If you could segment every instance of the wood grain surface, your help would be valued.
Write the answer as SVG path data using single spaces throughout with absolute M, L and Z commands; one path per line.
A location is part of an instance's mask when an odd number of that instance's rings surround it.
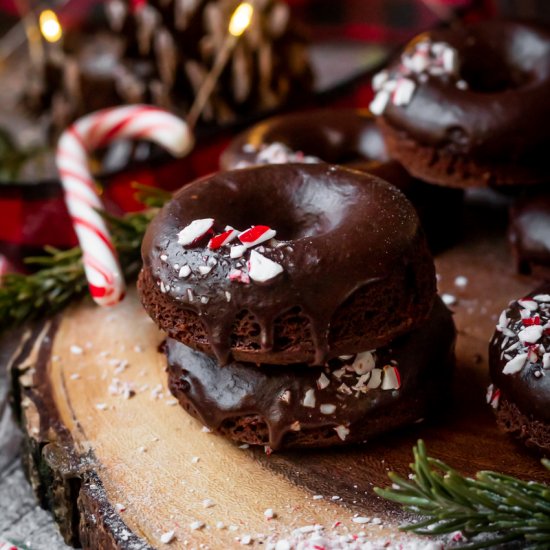
M 144 313 L 132 291 L 122 304 L 111 310 L 98 309 L 87 300 L 71 308 L 58 319 L 26 329 L 2 348 L 4 363 L 10 364 L 16 378 L 15 399 L 19 402 L 25 439 L 23 451 L 27 472 L 43 505 L 52 508 L 66 540 L 92 548 L 174 548 L 204 545 L 214 548 L 229 548 L 252 539 L 252 545 L 289 536 L 294 529 L 316 523 L 329 528 L 339 521 L 341 532 L 364 532 L 378 538 L 394 533 L 405 516 L 401 511 L 374 496 L 372 486 L 386 485 L 388 469 L 406 474 L 413 443 L 422 436 L 430 452 L 469 475 L 480 469 L 493 469 L 531 479 L 550 481 L 537 458 L 498 432 L 485 399 L 487 377 L 487 345 L 498 315 L 511 299 L 522 295 L 540 282 L 537 277 L 518 277 L 503 238 L 506 209 L 472 198 L 467 204 L 463 241 L 436 258 L 440 290 L 457 298 L 453 309 L 458 332 L 454 401 L 441 417 L 388 435 L 366 445 L 347 449 L 275 453 L 267 457 L 261 450 L 243 449 L 202 429 L 201 425 L 182 411 L 166 388 L 165 358 L 156 350 L 163 337 Z M 15 463 L 13 447 L 0 479 L 3 488 L 6 478 L 21 491 L 26 491 Z M 382 524 L 356 525 L 352 519 L 355 514 L 381 518 Z M 0 519 L 0 539 L 14 537 Z M 161 542 L 161 535 L 173 530 L 175 537 L 167 546 Z M 277 517 L 267 522 L 263 510 L 272 508 Z M 455 285 L 457 275 L 467 278 L 466 286 Z M 35 542 L 32 548 L 47 548 Z

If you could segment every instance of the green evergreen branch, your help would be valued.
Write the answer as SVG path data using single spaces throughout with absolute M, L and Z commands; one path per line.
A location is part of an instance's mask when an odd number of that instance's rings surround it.
M 490 471 L 479 471 L 474 479 L 463 476 L 443 462 L 428 456 L 423 441 L 419 440 L 417 446 L 413 448 L 414 463 L 410 465 L 412 472 L 410 479 L 405 479 L 393 472 L 388 474 L 393 486 L 389 488 L 375 488 L 375 492 L 382 497 L 402 505 L 407 510 L 424 517 L 420 521 L 401 527 L 403 530 L 430 536 L 448 534 L 459 530 L 470 541 L 458 547 L 469 549 L 484 548 L 514 541 L 519 542 L 531 549 L 550 548 L 550 487 L 540 483 L 523 481 L 510 476 Z M 550 460 L 541 460 L 546 469 L 550 470 Z
M 80 248 L 76 247 L 68 250 L 60 250 L 53 247 L 44 247 L 45 255 L 26 258 L 25 262 L 36 270 L 29 275 L 19 274 L 7 274 L 1 277 L 0 292 L 0 332 L 29 320 L 56 313 L 66 307 L 74 299 L 83 295 L 87 288 Z M 136 276 L 141 266 L 140 250 L 142 238 L 149 223 L 160 207 L 171 195 L 163 191 L 139 185 L 134 185 L 138 190 L 140 200 L 150 207 L 145 211 L 127 214 L 121 217 L 101 212 L 110 227 L 112 239 L 118 254 L 125 277 L 129 279 Z

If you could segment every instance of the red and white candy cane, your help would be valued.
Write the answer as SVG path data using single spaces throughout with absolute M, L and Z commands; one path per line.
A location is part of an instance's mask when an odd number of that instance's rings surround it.
M 175 156 L 184 156 L 192 148 L 194 140 L 188 125 L 181 119 L 161 109 L 146 105 L 132 105 L 101 110 L 80 118 L 61 135 L 56 152 L 56 162 L 64 191 L 66 204 L 73 222 L 83 255 L 83 263 L 91 294 L 97 304 L 107 306 L 117 304 L 124 297 L 125 285 L 117 255 L 104 220 L 97 211 L 102 205 L 89 169 L 89 153 L 121 138 L 152 141 L 164 147 Z

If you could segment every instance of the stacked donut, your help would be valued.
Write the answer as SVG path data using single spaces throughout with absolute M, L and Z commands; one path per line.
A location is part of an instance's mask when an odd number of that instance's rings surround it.
M 242 443 L 263 445 L 270 449 L 303 446 L 324 446 L 363 441 L 388 430 L 423 419 L 447 397 L 453 361 L 455 331 L 451 316 L 435 293 L 434 265 L 414 209 L 398 189 L 375 176 L 324 163 L 268 165 L 224 172 L 198 180 L 182 188 L 150 224 L 142 248 L 144 265 L 137 285 L 146 311 L 168 336 L 165 346 L 170 389 L 185 409 L 210 429 Z
M 431 250 L 435 252 L 447 247 L 455 241 L 459 232 L 463 194 L 463 190 L 429 185 L 409 175 L 399 163 L 390 158 L 382 134 L 369 110 L 345 108 L 341 109 L 326 109 L 276 116 L 256 124 L 233 139 L 220 158 L 220 168 L 226 170 L 258 165 L 288 163 L 313 163 L 326 162 L 339 164 L 376 175 L 388 181 L 400 189 L 412 203 L 416 209 L 428 239 Z

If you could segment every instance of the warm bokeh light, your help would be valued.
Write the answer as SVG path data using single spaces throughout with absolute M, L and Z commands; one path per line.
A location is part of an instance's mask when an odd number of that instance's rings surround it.
M 231 18 L 229 25 L 229 33 L 236 37 L 240 37 L 250 24 L 254 10 L 253 6 L 247 2 L 243 2 L 236 8 Z
M 57 15 L 51 10 L 45 10 L 40 13 L 39 20 L 39 24 L 40 30 L 43 36 L 47 41 L 52 43 L 56 42 L 60 40 L 62 36 L 62 28 L 59 22 Z

